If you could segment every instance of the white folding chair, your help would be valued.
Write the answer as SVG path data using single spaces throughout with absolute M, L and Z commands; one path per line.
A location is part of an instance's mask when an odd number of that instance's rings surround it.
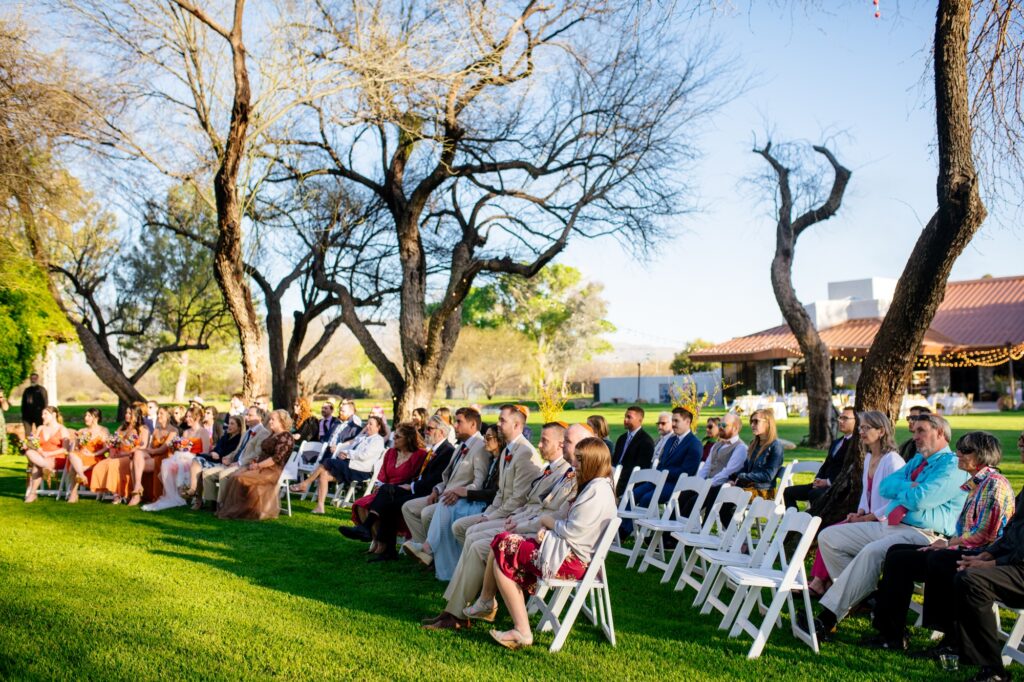
M 726 586 L 734 590 L 733 595 L 723 621 L 723 627 L 732 622 L 729 637 L 735 637 L 743 632 L 755 638 L 747 655 L 748 659 L 758 658 L 775 626 L 779 623 L 783 605 L 787 605 L 793 635 L 810 646 L 815 653 L 819 651 L 812 615 L 812 608 L 804 561 L 821 521 L 818 517 L 789 508 L 759 565 L 747 567 L 725 566 L 716 578 L 709 597 L 717 597 Z M 771 590 L 770 604 L 764 611 L 760 626 L 750 620 L 755 606 L 762 606 L 761 595 L 764 589 Z M 793 600 L 794 590 L 802 595 L 806 622 L 802 628 L 797 621 L 798 616 Z M 790 534 L 798 534 L 800 539 L 792 553 L 786 554 L 786 540 Z
M 618 483 L 622 470 L 622 465 L 618 463 L 613 469 L 612 474 L 612 478 L 613 486 L 617 487 Z
M 541 617 L 535 628 L 537 632 L 554 630 L 554 638 L 549 648 L 550 653 L 561 649 L 581 610 L 593 624 L 599 626 L 613 647 L 616 643 L 608 580 L 605 568 L 605 560 L 622 520 L 616 517 L 608 520 L 595 548 L 586 572 L 580 581 L 557 579 L 538 581 L 536 593 L 530 600 L 530 611 L 540 611 Z M 549 600 L 545 601 L 548 592 L 552 592 Z M 568 602 L 568 609 L 561 615 Z
M 715 579 L 723 566 L 743 566 L 758 565 L 770 546 L 773 537 L 785 513 L 784 507 L 771 500 L 757 498 L 752 501 L 729 546 L 721 549 L 698 549 L 690 555 L 695 564 L 699 562 L 703 567 L 703 577 L 699 580 L 693 577 L 698 571 L 687 571 L 685 566 L 681 584 L 689 585 L 698 590 L 693 603 L 694 606 L 702 605 L 701 614 L 708 614 L 713 607 L 724 614 L 727 610 L 727 605 L 719 601 L 709 601 L 708 596 Z
M 356 498 L 356 492 L 362 485 L 362 496 L 368 495 L 382 467 L 384 458 L 382 454 L 376 461 L 370 477 L 363 482 L 353 482 L 347 486 L 337 485 L 332 505 L 339 508 L 349 507 Z
M 1021 643 L 1024 638 L 1024 609 L 1016 609 L 997 602 L 992 605 L 996 615 L 998 634 L 1007 641 L 1002 651 L 1002 659 L 1004 666 L 1008 666 L 1012 663 L 1024 664 L 1024 653 L 1021 649 Z M 1009 632 L 1004 631 L 1000 616 L 1000 608 L 1016 613 L 1016 621 Z
M 303 441 L 298 448 L 297 475 L 300 480 L 309 476 L 316 468 L 327 444 L 314 441 Z M 312 485 L 303 495 L 301 499 L 305 500 L 308 496 L 312 494 Z M 313 456 L 312 462 L 306 462 L 303 456 Z
M 708 548 L 715 549 L 728 546 L 750 501 L 751 494 L 741 488 L 727 485 L 719 489 L 717 496 L 708 513 L 701 528 L 693 532 L 674 532 L 670 535 L 677 540 L 677 546 L 670 560 L 665 568 L 661 583 L 669 583 L 677 566 L 684 565 L 684 571 L 674 590 L 682 590 L 687 574 L 686 567 L 690 570 L 698 570 L 686 552 L 689 547 L 691 556 L 697 548 Z M 723 523 L 721 516 L 721 508 L 727 504 L 734 505 L 734 511 L 728 522 Z
M 822 462 L 792 460 L 784 469 L 776 490 L 775 500 L 776 504 L 783 504 L 784 500 L 783 493 L 786 488 L 794 484 L 794 476 L 798 474 L 812 474 L 816 475 L 820 469 Z
M 701 508 L 711 485 L 709 480 L 684 475 L 679 478 L 660 518 L 641 519 L 636 522 L 636 539 L 627 567 L 632 567 L 643 552 L 643 557 L 638 572 L 644 573 L 650 564 L 664 570 L 668 565 L 668 558 L 664 545 L 664 534 L 675 531 L 682 532 L 698 532 L 701 527 Z M 693 492 L 695 497 L 689 514 L 683 514 L 678 502 L 683 492 Z M 649 534 L 650 538 L 646 551 L 643 550 L 645 537 Z
M 657 517 L 658 513 L 660 494 L 666 480 L 668 472 L 660 470 L 633 468 L 625 490 L 620 501 L 618 509 L 618 518 L 634 520 Z M 653 493 L 648 504 L 643 507 L 638 506 L 635 500 L 634 493 L 635 487 L 644 483 L 648 483 L 654 486 Z M 629 556 L 632 550 L 622 547 L 617 535 L 612 542 L 610 551 Z
M 289 518 L 292 514 L 292 509 L 289 485 L 298 479 L 298 470 L 299 452 L 293 452 L 283 468 L 278 480 L 279 498 L 284 497 L 287 501 L 286 511 Z M 285 509 L 283 504 L 281 509 Z

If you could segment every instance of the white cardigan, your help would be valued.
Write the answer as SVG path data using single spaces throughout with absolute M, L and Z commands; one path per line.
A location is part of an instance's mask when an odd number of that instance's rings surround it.
M 348 447 L 338 447 L 338 453 L 343 452 L 348 455 L 350 462 L 350 469 L 366 473 L 372 472 L 373 468 L 377 461 L 385 453 L 385 445 L 383 437 L 378 434 L 370 436 L 363 435 L 357 436 Z
M 862 482 L 862 494 L 858 506 L 858 510 L 863 510 L 868 513 L 874 513 L 877 517 L 888 506 L 890 500 L 881 496 L 879 492 L 882 480 L 905 465 L 904 461 L 895 450 L 882 455 L 874 474 L 872 489 L 868 500 L 868 473 L 872 456 L 870 452 L 866 453 L 863 467 Z
M 544 578 L 549 579 L 555 576 L 571 550 L 582 562 L 589 563 L 606 521 L 617 516 L 617 508 L 614 491 L 610 478 L 600 477 L 590 481 L 583 490 L 579 492 L 569 511 L 568 516 L 564 521 L 557 521 L 553 530 L 545 534 L 540 551 L 540 567 Z

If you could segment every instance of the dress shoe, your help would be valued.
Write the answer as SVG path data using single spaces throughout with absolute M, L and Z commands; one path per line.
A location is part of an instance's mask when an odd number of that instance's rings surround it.
M 939 657 L 945 655 L 958 655 L 958 651 L 956 647 L 944 643 L 944 641 L 941 641 L 936 645 L 920 651 L 913 652 L 909 657 L 921 660 L 939 660 Z
M 826 642 L 830 641 L 832 636 L 836 631 L 836 625 L 822 618 L 815 618 L 814 621 L 815 633 L 816 637 L 819 642 Z
M 975 676 L 971 678 L 971 682 L 1009 682 L 1012 678 L 1004 668 L 999 668 L 983 666 Z
M 428 568 L 432 566 L 433 560 L 432 554 L 424 551 L 422 544 L 411 541 L 407 541 L 403 545 L 405 552 L 417 561 Z
M 371 541 L 372 535 L 369 529 L 361 525 L 351 527 L 347 526 L 340 526 L 338 530 L 345 537 L 351 539 L 367 542 Z
M 385 551 L 372 557 L 367 560 L 367 563 L 374 563 L 390 561 L 397 561 L 399 558 L 396 552 L 392 551 Z
M 421 625 L 428 625 L 436 622 L 446 617 L 453 617 L 445 611 L 443 611 L 435 616 L 427 618 L 421 619 Z
M 422 626 L 424 629 L 433 630 L 460 630 L 470 628 L 471 624 L 469 620 L 461 620 L 456 618 L 450 614 L 446 613 L 443 617 L 436 621 Z
M 865 638 L 862 642 L 862 645 L 869 648 L 885 650 L 900 651 L 908 650 L 909 640 L 906 634 L 901 637 L 893 637 L 880 634 Z
M 470 606 L 463 609 L 463 614 L 467 619 L 474 620 L 480 620 L 493 623 L 497 614 L 497 602 L 493 600 L 489 603 L 485 603 L 478 599 Z

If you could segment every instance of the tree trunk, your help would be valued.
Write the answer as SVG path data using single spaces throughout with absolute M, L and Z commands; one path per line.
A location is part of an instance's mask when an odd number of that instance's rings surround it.
M 899 280 L 893 300 L 864 363 L 856 392 L 856 410 L 876 409 L 885 412 L 894 423 L 924 336 L 943 297 L 952 265 L 981 225 L 986 215 L 973 162 L 967 72 L 967 59 L 972 0 L 940 0 L 936 18 L 934 59 L 939 160 L 937 187 L 938 208 L 922 232 Z M 833 487 L 812 509 L 826 524 L 835 522 L 856 508 L 861 492 L 860 458 L 852 453 L 847 456 L 840 479 L 845 485 Z
M 189 361 L 189 355 L 187 351 L 180 354 L 178 376 L 175 384 L 173 401 L 180 404 L 184 402 L 187 388 L 187 384 Z
M 395 424 L 408 421 L 411 416 L 413 409 L 420 407 L 425 408 L 429 411 L 440 379 L 436 375 L 426 376 L 422 373 L 416 374 L 406 373 L 405 389 L 394 396 L 394 408 L 393 419 Z

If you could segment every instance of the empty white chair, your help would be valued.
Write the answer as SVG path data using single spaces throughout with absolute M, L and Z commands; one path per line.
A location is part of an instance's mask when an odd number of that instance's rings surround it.
M 299 452 L 293 452 L 282 469 L 278 482 L 279 497 L 284 497 L 287 501 L 287 506 L 282 505 L 281 509 L 285 509 L 289 518 L 292 514 L 292 509 L 289 485 L 298 479 L 298 470 Z
M 632 567 L 643 552 L 643 559 L 639 568 L 640 573 L 645 572 L 648 566 L 653 565 L 663 569 L 667 568 L 668 561 L 664 545 L 664 534 L 675 531 L 682 532 L 698 532 L 701 527 L 701 508 L 711 485 L 710 480 L 687 476 L 680 476 L 660 518 L 641 519 L 636 522 L 636 540 L 627 567 Z M 683 492 L 692 492 L 696 496 L 689 514 L 683 514 L 678 503 Z M 645 537 L 649 535 L 650 539 L 647 549 L 643 551 Z
M 590 564 L 581 580 L 538 580 L 536 593 L 530 598 L 529 611 L 542 613 L 535 630 L 539 632 L 554 630 L 554 637 L 548 651 L 556 652 L 561 649 L 581 610 L 594 625 L 599 625 L 613 647 L 616 643 L 608 580 L 605 568 L 605 559 L 613 541 L 617 537 L 620 519 L 614 517 L 608 521 L 593 552 Z M 544 601 L 550 591 L 550 599 Z
M 741 488 L 726 485 L 720 488 L 716 498 L 705 519 L 703 526 L 696 532 L 672 532 L 671 536 L 677 540 L 677 546 L 665 569 L 661 582 L 666 583 L 670 581 L 677 566 L 689 564 L 688 549 L 707 548 L 717 549 L 728 546 L 750 501 L 751 494 Z M 727 523 L 721 521 L 721 508 L 726 504 L 734 504 L 734 511 Z M 676 591 L 683 589 L 682 577 L 675 587 Z
M 820 469 L 822 462 L 792 460 L 784 469 L 776 489 L 775 502 L 782 505 L 784 501 L 783 493 L 786 488 L 794 483 L 794 476 L 798 474 L 812 474 L 816 475 Z
M 315 470 L 322 455 L 326 447 L 326 443 L 322 443 L 314 441 L 303 441 L 298 448 L 297 475 L 300 479 L 307 477 Z M 312 494 L 312 486 L 304 493 L 301 499 L 305 500 L 308 495 Z M 312 462 L 306 462 L 305 457 L 311 458 Z
M 657 517 L 660 494 L 669 472 L 659 470 L 633 468 L 625 490 L 620 500 L 618 511 L 618 518 L 634 520 Z M 641 507 L 636 504 L 634 495 L 635 487 L 644 483 L 650 483 L 655 487 L 649 503 L 645 506 Z M 612 542 L 610 551 L 629 556 L 632 550 L 624 548 L 616 535 Z
M 805 557 L 821 521 L 818 517 L 789 508 L 760 564 L 747 567 L 725 566 L 716 578 L 709 597 L 717 597 L 726 586 L 734 590 L 728 609 L 723 620 L 723 627 L 732 622 L 730 638 L 745 632 L 755 638 L 746 658 L 751 659 L 759 657 L 780 616 L 783 605 L 788 607 L 793 635 L 810 646 L 816 654 L 819 650 L 812 617 L 811 602 L 804 562 Z M 761 593 L 767 589 L 772 597 L 759 626 L 750 619 L 756 606 L 762 606 Z M 793 591 L 802 594 L 804 608 L 802 614 L 806 621 L 801 628 L 797 621 L 798 615 L 793 603 Z M 801 536 L 794 550 L 787 554 L 786 541 L 790 533 Z
M 697 591 L 693 606 L 702 605 L 701 614 L 708 614 L 713 607 L 724 614 L 727 610 L 727 605 L 717 600 L 708 600 L 709 593 L 720 570 L 725 566 L 743 566 L 758 565 L 770 546 L 773 537 L 785 513 L 784 507 L 766 499 L 757 498 L 752 501 L 729 546 L 718 549 L 699 548 L 691 554 L 677 587 L 687 585 L 694 587 Z M 698 563 L 703 570 L 703 576 L 698 578 L 700 571 L 694 570 Z

